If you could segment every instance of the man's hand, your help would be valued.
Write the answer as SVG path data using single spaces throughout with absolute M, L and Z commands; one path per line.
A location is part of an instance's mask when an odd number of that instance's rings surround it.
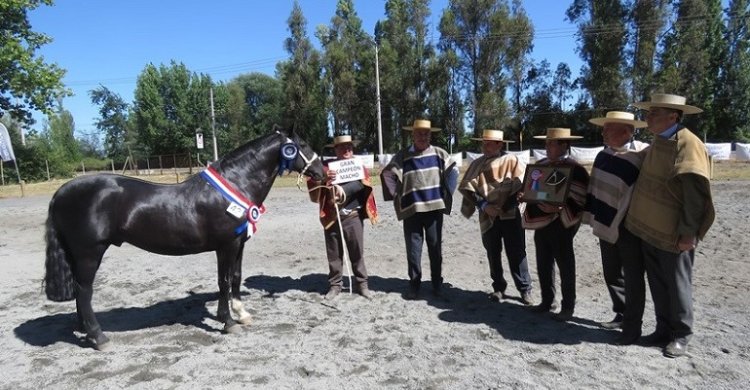
M 695 249 L 697 245 L 697 240 L 695 236 L 687 236 L 681 235 L 679 238 L 677 246 L 680 251 L 687 251 Z
M 329 180 L 329 183 L 336 179 L 336 170 L 330 169 L 327 172 L 327 176 Z

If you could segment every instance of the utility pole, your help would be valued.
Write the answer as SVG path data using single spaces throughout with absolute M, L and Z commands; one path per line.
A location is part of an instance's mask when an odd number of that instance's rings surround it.
M 211 116 L 212 138 L 214 158 L 214 162 L 218 160 L 218 152 L 216 135 L 215 130 L 215 120 L 214 107 L 213 92 L 213 88 L 210 88 L 210 96 Z
M 375 41 L 375 67 L 376 85 L 377 119 L 378 141 L 378 151 L 379 155 L 383 155 L 382 125 L 381 118 L 381 102 L 380 93 L 379 72 L 378 49 L 378 45 Z

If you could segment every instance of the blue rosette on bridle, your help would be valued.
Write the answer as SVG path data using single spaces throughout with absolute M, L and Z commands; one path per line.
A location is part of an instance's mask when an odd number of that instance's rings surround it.
M 281 176 L 284 171 L 291 170 L 292 166 L 292 163 L 296 158 L 299 152 L 298 148 L 296 144 L 292 142 L 289 142 L 282 145 L 280 149 L 280 158 L 278 175 Z

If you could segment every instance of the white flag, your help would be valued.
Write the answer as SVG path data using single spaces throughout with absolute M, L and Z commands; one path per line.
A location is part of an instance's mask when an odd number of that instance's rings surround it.
M 5 161 L 11 161 L 15 160 L 14 152 L 7 128 L 0 122 L 0 160 Z

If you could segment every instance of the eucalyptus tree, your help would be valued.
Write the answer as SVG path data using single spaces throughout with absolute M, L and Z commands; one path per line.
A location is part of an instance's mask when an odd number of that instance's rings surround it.
M 321 151 L 327 140 L 326 109 L 326 91 L 322 76 L 322 61 L 320 52 L 314 48 L 306 32 L 307 22 L 297 1 L 295 0 L 292 10 L 287 22 L 290 35 L 284 42 L 284 48 L 290 56 L 289 60 L 278 63 L 276 72 L 281 84 L 284 102 L 283 126 L 291 128 L 305 137 L 314 149 Z
M 728 45 L 726 60 L 722 65 L 722 70 L 719 80 L 720 89 L 717 94 L 714 107 L 717 117 L 717 123 L 716 140 L 750 142 L 750 0 L 730 0 L 727 15 L 727 27 L 724 40 Z
M 444 124 L 435 109 L 440 104 L 435 101 L 442 94 L 444 86 L 439 80 L 444 80 L 443 69 L 440 69 L 441 61 L 437 59 L 435 50 L 427 35 L 428 27 L 427 20 L 430 15 L 429 0 L 388 0 L 385 4 L 385 19 L 376 24 L 375 39 L 379 47 L 380 82 L 383 107 L 382 113 L 384 148 L 391 150 L 399 149 L 400 143 L 401 127 L 409 124 L 418 117 L 431 119 L 434 123 Z
M 456 71 L 460 78 L 469 117 L 475 134 L 485 127 L 498 127 L 507 123 L 509 109 L 505 94 L 511 77 L 516 68 L 519 55 L 527 53 L 530 47 L 530 24 L 519 1 L 510 2 L 506 0 L 452 0 L 441 16 L 439 28 L 441 35 L 440 47 L 443 51 L 455 53 L 459 61 Z
M 604 111 L 611 108 L 620 108 L 626 106 L 629 102 L 626 91 L 624 73 L 626 62 L 624 55 L 627 39 L 626 25 L 628 13 L 621 0 L 574 0 L 566 12 L 566 16 L 570 21 L 578 23 L 578 36 L 579 46 L 577 50 L 584 63 L 581 70 L 581 87 L 587 90 L 594 108 Z
M 210 128 L 210 78 L 206 75 L 193 74 L 183 64 L 172 61 L 169 67 L 161 64 L 158 68 L 152 64 L 148 64 L 138 77 L 133 101 L 133 123 L 142 152 L 150 154 L 166 154 L 192 152 L 195 147 L 194 140 L 196 128 Z
M 104 136 L 104 150 L 107 157 L 119 161 L 124 161 L 127 155 L 128 125 L 128 116 L 129 104 L 124 101 L 121 96 L 101 84 L 98 88 L 88 91 L 92 104 L 99 106 L 99 112 L 100 118 L 95 120 L 95 126 Z
M 657 54 L 659 39 L 665 28 L 667 20 L 667 7 L 670 0 L 635 0 L 632 8 L 630 20 L 629 48 L 628 53 L 630 58 L 629 63 L 629 75 L 631 88 L 630 97 L 632 101 L 644 101 L 649 99 L 651 92 L 657 89 L 655 77 L 655 62 Z
M 719 65 L 722 61 L 724 50 L 722 31 L 720 0 L 680 0 L 674 5 L 676 18 L 665 37 L 663 50 L 660 60 L 659 80 L 661 88 L 666 92 L 686 95 L 688 102 L 704 109 L 704 113 L 699 116 L 688 116 L 683 119 L 686 125 L 704 137 L 714 132 L 713 107 L 713 96 L 716 91 L 716 83 Z
M 37 50 L 53 40 L 48 36 L 32 30 L 28 18 L 28 12 L 42 5 L 52 6 L 53 0 L 16 0 L 0 2 L 0 118 L 8 111 L 16 120 L 29 124 L 33 124 L 32 111 L 37 110 L 50 114 L 58 99 L 71 94 L 65 87 L 62 80 L 66 72 L 56 64 L 46 63 L 43 57 L 37 55 Z
M 330 129 L 335 134 L 351 134 L 367 143 L 374 139 L 376 103 L 375 94 L 374 53 L 372 40 L 362 29 L 362 23 L 355 10 L 352 0 L 339 0 L 333 17 L 329 26 L 321 26 L 316 33 L 323 48 L 323 66 L 325 70 L 325 78 L 328 88 L 328 100 Z

